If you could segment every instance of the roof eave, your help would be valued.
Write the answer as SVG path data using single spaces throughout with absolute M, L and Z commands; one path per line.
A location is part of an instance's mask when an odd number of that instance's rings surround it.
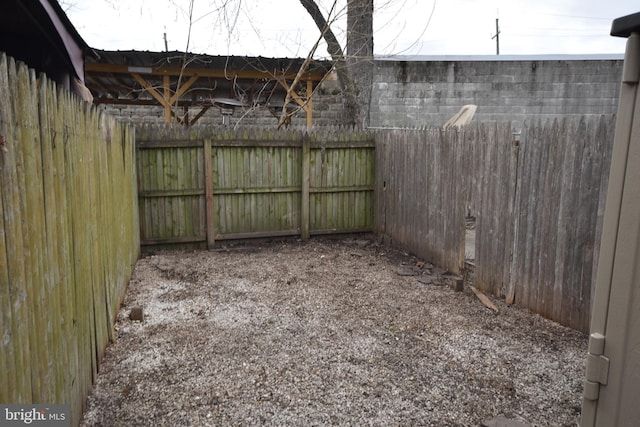
M 90 48 L 79 34 L 60 6 L 56 1 L 46 0 L 39 0 L 40 4 L 46 12 L 57 31 L 63 44 L 71 64 L 75 72 L 77 78 L 84 82 L 84 52 Z

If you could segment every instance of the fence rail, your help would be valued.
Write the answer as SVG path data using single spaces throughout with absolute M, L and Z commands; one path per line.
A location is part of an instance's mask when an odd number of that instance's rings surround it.
M 90 389 L 108 340 L 113 337 L 114 320 L 139 251 L 135 180 L 133 132 L 80 101 L 66 91 L 60 91 L 43 75 L 37 82 L 33 71 L 0 53 L 0 206 L 0 310 L 1 314 L 0 365 L 0 403 L 45 403 L 70 405 L 71 425 L 77 425 L 82 415 L 83 403 Z
M 374 162 L 375 144 L 371 136 L 342 129 L 315 135 L 294 131 L 272 133 L 261 130 L 243 130 L 214 133 L 207 129 L 189 131 L 145 128 L 138 132 L 138 180 L 142 244 L 205 243 L 210 247 L 217 240 L 295 235 L 306 237 L 313 234 L 370 231 L 373 223 Z

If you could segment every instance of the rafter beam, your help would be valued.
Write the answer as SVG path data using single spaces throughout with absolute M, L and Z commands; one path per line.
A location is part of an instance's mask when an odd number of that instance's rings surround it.
M 94 98 L 93 104 L 129 105 L 154 106 L 159 104 L 157 100 L 147 98 L 143 99 L 115 98 L 101 96 L 101 97 Z M 206 106 L 211 107 L 213 104 L 209 101 L 178 100 L 172 105 L 182 107 L 187 106 L 191 107 L 198 106 Z
M 138 67 L 121 64 L 95 63 L 89 62 L 85 64 L 85 73 L 135 74 L 156 75 L 161 76 L 165 75 L 174 76 L 192 76 L 221 78 L 234 79 L 232 78 L 249 79 L 270 79 L 283 78 L 289 80 L 293 80 L 298 73 L 292 72 L 266 71 L 254 70 L 220 69 L 181 67 Z M 306 72 L 301 75 L 304 80 L 321 81 L 326 73 L 320 72 Z

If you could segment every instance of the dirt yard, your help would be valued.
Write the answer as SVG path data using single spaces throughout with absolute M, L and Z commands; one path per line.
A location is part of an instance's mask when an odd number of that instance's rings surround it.
M 138 262 L 124 303 L 117 318 L 117 339 L 109 346 L 83 421 L 83 426 L 310 426 L 314 425 L 387 426 L 476 426 L 499 415 L 538 426 L 567 426 L 578 425 L 588 337 L 493 299 L 500 311 L 498 315 L 485 307 L 465 284 L 464 292 L 453 292 L 442 269 L 361 237 L 343 240 L 313 239 L 307 242 L 274 242 L 196 252 L 168 252 L 147 256 Z M 146 317 L 143 322 L 129 320 L 130 309 L 142 305 Z

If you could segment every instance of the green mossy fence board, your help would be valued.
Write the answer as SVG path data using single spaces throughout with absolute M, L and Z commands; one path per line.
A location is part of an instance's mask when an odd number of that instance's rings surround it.
M 295 131 L 271 132 L 254 129 L 217 131 L 195 129 L 187 136 L 183 129 L 155 129 L 147 127 L 139 131 L 137 144 L 141 231 L 143 244 L 183 243 L 187 241 L 210 241 L 241 238 L 295 235 L 307 236 L 316 233 L 362 231 L 371 230 L 373 222 L 373 205 L 375 146 L 371 138 L 350 131 L 310 133 Z M 204 161 L 203 143 L 210 141 L 211 161 Z M 303 155 L 303 141 L 308 141 L 308 156 Z M 175 154 L 170 158 L 164 154 L 171 149 Z M 207 209 L 207 196 L 211 197 L 211 206 Z M 189 150 L 195 150 L 196 155 L 188 156 Z M 189 208 L 188 197 L 195 208 Z M 203 168 L 210 163 L 211 171 Z M 210 215 L 212 224 L 206 227 Z M 165 209 L 169 203 L 174 210 Z M 203 180 L 209 174 L 210 182 Z
M 12 314 L 9 308 L 11 304 L 11 296 L 9 292 L 9 286 L 0 286 L 0 305 L 3 309 L 0 318 L 2 322 L 2 328 L 0 336 L 0 382 L 3 386 L 0 389 L 0 401 L 5 402 L 9 400 L 11 389 L 16 389 L 16 375 L 14 351 L 11 339 L 11 332 L 8 327 L 12 324 Z M 4 215 L 0 215 L 0 283 L 5 284 L 9 283 L 8 261 L 6 255 L 8 254 L 5 242 L 5 232 Z M 0 212 L 5 212 L 3 198 L 0 197 Z M 0 164 L 0 169 L 4 168 L 4 165 Z
M 38 91 L 38 97 L 40 129 L 40 141 L 43 171 L 44 211 L 46 215 L 45 234 L 46 238 L 44 243 L 46 252 L 45 258 L 47 275 L 47 301 L 53 301 L 55 304 L 46 304 L 51 308 L 50 319 L 65 319 L 66 292 L 58 287 L 64 271 L 62 237 L 65 233 L 61 228 L 59 196 L 59 181 L 54 157 L 55 133 L 48 123 L 50 117 L 55 114 L 55 89 L 51 83 L 44 80 Z M 68 355 L 65 351 L 65 328 L 49 321 L 51 328 L 50 335 L 51 343 L 49 349 L 49 355 L 62 363 L 52 364 L 53 373 L 51 377 L 55 389 L 51 401 L 70 401 L 70 396 L 65 387 L 65 368 L 68 364 Z
M 141 234 L 143 241 L 181 237 L 202 238 L 205 234 L 205 204 L 204 161 L 202 144 L 196 146 L 189 144 L 185 147 L 180 147 L 173 144 L 166 145 L 156 144 L 138 149 L 137 161 L 138 167 L 138 188 L 140 200 Z
M 17 283 L 24 280 L 24 269 L 20 264 L 24 258 L 15 256 L 23 253 L 23 243 L 21 233 L 19 210 L 17 179 L 15 165 L 15 156 L 17 141 L 14 131 L 13 112 L 9 89 L 10 81 L 8 77 L 9 69 L 14 67 L 13 60 L 9 61 L 5 55 L 0 55 L 0 96 L 7 101 L 0 104 L 0 180 L 4 185 L 0 194 L 0 205 L 2 205 L 2 232 L 0 260 L 0 277 L 2 284 L 0 291 L 0 304 L 2 304 L 2 339 L 0 339 L 0 358 L 4 372 L 0 374 L 4 385 L 0 391 L 0 396 L 3 402 L 7 402 L 11 399 L 16 399 L 16 402 L 23 401 L 26 394 L 24 376 L 20 374 L 23 370 L 22 353 L 22 336 L 18 334 L 19 312 L 15 306 L 21 302 L 15 300 L 14 295 L 18 295 L 15 291 Z
M 6 247 L 7 252 L 3 255 L 8 259 L 8 278 L 5 286 L 9 289 L 10 305 L 2 310 L 10 311 L 12 323 L 3 327 L 5 337 L 8 331 L 10 340 L 8 344 L 14 355 L 16 384 L 14 389 L 8 391 L 12 403 L 28 403 L 32 397 L 29 334 L 24 330 L 29 324 L 26 287 L 27 277 L 25 266 L 26 239 L 23 232 L 24 212 L 20 194 L 23 189 L 24 178 L 22 175 L 20 133 L 16 126 L 14 118 L 19 114 L 16 104 L 17 100 L 12 95 L 18 79 L 15 61 L 0 54 L 2 65 L 0 80 L 1 97 L 6 100 L 3 128 L 0 132 L 5 140 L 1 154 L 3 158 L 2 177 L 3 182 L 2 190 Z
M 0 403 L 62 403 L 70 405 L 71 425 L 77 425 L 82 415 L 83 405 L 112 332 L 114 319 L 139 252 L 134 154 L 133 133 L 65 91 L 60 91 L 43 75 L 36 81 L 34 72 L 0 53 L 0 98 L 10 101 L 0 105 L 0 241 L 0 309 L 2 316 L 0 351 Z

